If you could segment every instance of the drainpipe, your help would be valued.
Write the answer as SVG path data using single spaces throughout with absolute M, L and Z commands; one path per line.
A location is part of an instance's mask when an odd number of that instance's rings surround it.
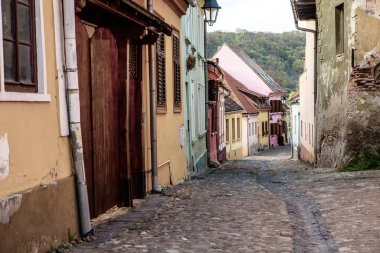
M 151 170 L 152 192 L 156 193 L 160 193 L 162 191 L 158 185 L 158 180 L 157 151 L 157 133 L 156 110 L 157 112 L 156 105 L 156 95 L 157 93 L 156 88 L 156 84 L 154 68 L 155 66 L 154 57 L 154 44 L 148 45 L 149 79 L 149 85 L 150 107 L 150 126 L 151 148 Z M 147 8 L 150 13 L 153 13 L 153 0 L 147 0 Z
M 249 125 L 249 116 L 247 113 L 247 140 L 248 156 L 250 156 L 250 146 L 249 137 L 250 139 L 249 134 L 250 133 L 249 130 L 250 130 L 249 127 L 250 123 Z
M 296 15 L 295 0 L 290 0 L 290 1 L 292 8 L 294 19 L 296 29 L 301 30 L 299 31 L 309 32 L 314 34 L 314 137 L 313 135 L 314 141 L 314 165 L 316 165 L 318 161 L 317 160 L 317 130 L 318 126 L 317 121 L 317 115 L 316 111 L 317 105 L 317 89 L 318 79 L 317 70 L 317 66 L 318 60 L 317 62 L 318 50 L 317 51 L 318 43 L 318 31 L 317 29 L 318 25 L 318 21 L 316 17 L 315 20 L 315 30 L 301 27 L 299 27 L 298 20 Z
M 69 123 L 72 154 L 74 163 L 76 178 L 76 189 L 78 205 L 80 228 L 82 237 L 94 232 L 90 221 L 90 215 L 86 181 L 83 158 L 83 150 L 80 117 L 80 110 L 79 89 L 77 69 L 75 23 L 75 7 L 74 0 L 64 0 L 63 3 L 64 27 L 64 35 L 65 61 L 66 65 L 64 70 L 67 82 L 66 87 L 68 106 Z
M 204 58 L 205 58 L 204 63 L 204 67 L 205 87 L 205 121 L 206 137 L 207 163 L 209 166 L 210 162 L 210 141 L 208 137 L 209 135 L 208 113 L 208 95 L 209 97 L 208 90 L 208 72 L 207 53 L 207 23 L 205 19 L 204 21 Z

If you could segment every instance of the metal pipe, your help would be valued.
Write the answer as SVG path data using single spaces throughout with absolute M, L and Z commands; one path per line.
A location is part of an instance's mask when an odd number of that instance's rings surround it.
M 298 22 L 297 16 L 296 15 L 295 0 L 290 0 L 290 1 L 292 8 L 295 25 L 296 29 L 301 30 L 299 31 L 309 32 L 314 34 L 314 137 L 313 135 L 314 141 L 314 164 L 315 166 L 318 162 L 317 157 L 318 148 L 317 150 L 317 116 L 316 110 L 317 106 L 317 95 L 318 89 L 317 85 L 318 83 L 317 66 L 318 60 L 317 62 L 318 50 L 317 51 L 318 43 L 318 21 L 316 17 L 315 20 L 315 30 L 301 27 L 299 27 Z
M 210 146 L 209 133 L 208 114 L 208 88 L 208 72 L 207 53 L 207 23 L 205 19 L 204 20 L 204 58 L 205 58 L 204 63 L 204 67 L 205 87 L 205 119 L 206 139 L 206 147 L 207 153 L 206 151 L 207 161 L 207 165 L 211 164 L 210 163 Z
M 64 27 L 64 38 L 65 62 L 66 88 L 68 104 L 69 125 L 71 141 L 71 147 L 75 170 L 76 178 L 76 187 L 78 206 L 81 235 L 85 236 L 93 232 L 90 220 L 89 202 L 88 200 L 86 180 L 84 167 L 83 154 L 82 136 L 81 132 L 80 113 L 79 86 L 78 80 L 76 50 L 75 18 L 75 5 L 74 0 L 64 0 L 63 3 Z
M 250 144 L 249 140 L 250 136 L 249 138 L 250 128 L 249 130 L 250 126 L 249 120 L 249 116 L 247 113 L 247 144 L 248 152 L 248 156 L 250 156 Z
M 156 87 L 155 72 L 154 67 L 155 69 L 154 52 L 154 45 L 150 44 L 148 47 L 148 53 L 149 57 L 148 61 L 149 65 L 149 85 L 150 107 L 150 127 L 151 149 L 151 170 L 152 192 L 161 192 L 158 186 L 158 181 L 157 152 L 157 127 L 156 116 L 157 118 L 156 111 L 156 93 L 157 95 Z M 147 0 L 147 8 L 150 13 L 153 13 L 153 0 Z

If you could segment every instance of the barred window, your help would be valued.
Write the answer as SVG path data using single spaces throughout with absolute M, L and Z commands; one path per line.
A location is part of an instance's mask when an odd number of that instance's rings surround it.
M 156 60 L 157 68 L 156 66 L 157 72 L 156 70 L 157 76 L 157 107 L 160 108 L 165 108 L 166 110 L 166 77 L 165 50 L 165 35 L 161 34 L 158 39 L 156 45 Z
M 178 35 L 174 33 L 173 36 L 173 59 L 174 85 L 174 109 L 177 113 L 181 111 L 181 78 L 180 57 L 180 44 Z

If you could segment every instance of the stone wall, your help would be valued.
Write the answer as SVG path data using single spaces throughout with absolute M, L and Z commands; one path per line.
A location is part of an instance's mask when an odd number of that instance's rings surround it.
M 348 162 L 364 148 L 378 145 L 380 138 L 380 80 L 379 64 L 380 34 L 378 30 L 380 20 L 372 13 L 378 13 L 379 2 L 374 0 L 368 1 L 360 0 L 344 1 L 344 24 L 345 30 L 344 41 L 345 45 L 343 54 L 337 54 L 335 42 L 335 8 L 343 1 L 329 0 L 322 0 L 317 2 L 318 32 L 318 89 L 317 114 L 317 132 L 318 156 L 317 161 L 319 166 L 328 167 L 340 167 Z
M 348 99 L 347 122 L 347 133 L 345 141 L 347 144 L 346 149 L 347 156 L 350 158 L 354 156 L 364 148 L 373 147 L 380 145 L 380 80 L 376 81 L 373 72 L 378 67 L 374 66 L 373 68 L 354 68 L 351 77 L 348 88 Z

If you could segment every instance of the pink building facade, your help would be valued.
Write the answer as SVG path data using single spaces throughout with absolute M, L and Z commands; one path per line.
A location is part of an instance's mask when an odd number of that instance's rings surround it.
M 268 96 L 271 105 L 270 120 L 270 147 L 275 147 L 286 144 L 286 138 L 284 131 L 284 129 L 287 123 L 284 119 L 284 112 L 282 104 L 282 100 L 286 94 L 285 90 L 275 81 L 252 59 L 241 49 L 224 43 L 218 50 L 213 57 L 214 60 L 218 61 L 220 66 L 234 78 L 246 86 L 249 90 Z

